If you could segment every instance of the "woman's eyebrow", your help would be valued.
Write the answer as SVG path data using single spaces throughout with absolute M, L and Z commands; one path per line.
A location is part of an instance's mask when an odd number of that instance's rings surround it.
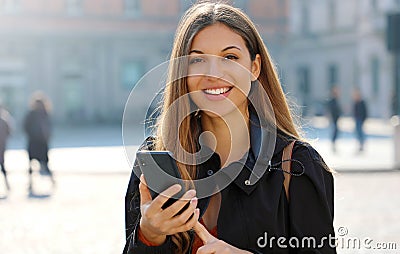
M 195 50 L 191 50 L 189 53 L 189 54 L 194 53 L 200 54 L 204 54 L 202 51 L 194 49 Z
M 229 46 L 225 48 L 220 51 L 222 52 L 232 49 L 236 49 L 240 51 L 242 50 L 237 46 Z M 200 50 L 194 49 L 190 51 L 189 54 L 194 53 L 201 54 L 205 54 Z
M 220 52 L 228 51 L 226 50 L 232 49 L 236 49 L 240 51 L 242 50 L 237 46 L 229 46 L 225 48 Z

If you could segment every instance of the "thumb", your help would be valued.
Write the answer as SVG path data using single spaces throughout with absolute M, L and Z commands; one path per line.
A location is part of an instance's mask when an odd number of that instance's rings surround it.
M 215 241 L 217 239 L 212 235 L 211 235 L 205 227 L 198 221 L 197 221 L 193 229 L 203 242 L 205 246 L 206 245 Z
M 152 201 L 152 198 L 149 190 L 148 189 L 145 179 L 143 174 L 141 174 L 140 179 L 139 189 L 140 195 L 140 200 L 141 206 Z

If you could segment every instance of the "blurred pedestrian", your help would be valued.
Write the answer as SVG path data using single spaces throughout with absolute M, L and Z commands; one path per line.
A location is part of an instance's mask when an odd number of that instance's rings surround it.
M 328 103 L 328 108 L 330 116 L 332 131 L 331 137 L 332 147 L 333 152 L 336 152 L 336 140 L 338 136 L 339 130 L 338 125 L 338 121 L 342 113 L 342 111 L 339 102 L 339 98 L 340 92 L 338 87 L 334 86 L 331 90 L 331 95 L 330 99 Z
M 364 150 L 365 137 L 365 133 L 363 127 L 368 114 L 367 111 L 367 107 L 365 102 L 361 95 L 361 93 L 359 89 L 358 88 L 353 91 L 353 115 L 355 123 L 355 131 L 359 144 L 359 150 L 360 152 Z
M 5 166 L 5 158 L 4 156 L 6 147 L 6 143 L 9 136 L 11 132 L 11 117 L 8 111 L 0 104 L 0 165 L 2 173 L 3 173 L 7 190 L 10 190 L 10 187 L 7 176 L 7 172 Z
M 36 92 L 32 95 L 30 105 L 31 109 L 26 116 L 24 122 L 24 128 L 28 138 L 29 169 L 29 189 L 32 193 L 32 161 L 37 160 L 40 164 L 40 168 L 39 172 L 41 175 L 45 175 L 49 176 L 54 186 L 55 181 L 52 173 L 48 166 L 48 162 L 49 160 L 48 156 L 50 135 L 51 133 L 51 124 L 49 115 L 50 107 L 50 102 L 45 95 L 41 92 Z

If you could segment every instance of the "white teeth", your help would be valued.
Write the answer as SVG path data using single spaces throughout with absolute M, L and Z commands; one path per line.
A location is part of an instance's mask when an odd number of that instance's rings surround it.
M 217 95 L 225 93 L 231 89 L 227 87 L 223 87 L 225 88 L 211 89 L 205 89 L 205 93 L 210 94 Z

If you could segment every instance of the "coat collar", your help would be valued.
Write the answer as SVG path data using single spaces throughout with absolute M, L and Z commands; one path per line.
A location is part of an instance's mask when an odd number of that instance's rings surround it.
M 257 186 L 261 178 L 265 175 L 270 174 L 269 168 L 270 168 L 272 159 L 281 153 L 286 146 L 290 143 L 291 139 L 278 130 L 276 134 L 273 134 L 257 126 L 252 125 L 250 133 L 251 141 L 251 148 L 248 154 L 245 155 L 247 158 L 242 169 L 238 175 L 233 181 L 239 188 L 249 195 Z M 275 138 L 275 144 L 272 155 L 268 149 L 266 144 L 269 144 L 274 141 Z M 229 172 L 229 168 L 227 167 L 225 172 Z
M 261 127 L 259 119 L 254 109 L 253 110 L 251 106 L 249 109 L 250 117 L 250 133 L 251 149 L 256 158 L 258 158 L 264 144 L 265 147 L 268 142 L 269 144 L 275 140 L 273 155 L 274 156 L 282 152 L 282 151 L 290 142 L 294 140 L 294 138 L 289 136 L 281 131 L 275 126 Z M 261 160 L 268 160 L 264 153 Z M 271 152 L 266 151 L 264 147 L 263 152 L 267 152 L 268 155 Z M 271 147 L 266 147 L 267 149 L 271 149 Z
M 269 168 L 270 167 L 272 158 L 277 156 L 294 138 L 288 136 L 279 130 L 269 127 L 261 127 L 258 117 L 253 109 L 249 108 L 250 118 L 250 149 L 240 160 L 232 163 L 221 169 L 216 169 L 228 177 L 240 188 L 249 195 L 257 186 L 257 184 L 263 175 L 270 173 Z M 213 162 L 220 162 L 219 156 L 215 153 L 217 160 L 213 160 Z M 209 156 L 210 147 L 203 150 L 208 151 L 205 155 Z M 204 174 L 200 173 L 199 177 L 207 177 Z

